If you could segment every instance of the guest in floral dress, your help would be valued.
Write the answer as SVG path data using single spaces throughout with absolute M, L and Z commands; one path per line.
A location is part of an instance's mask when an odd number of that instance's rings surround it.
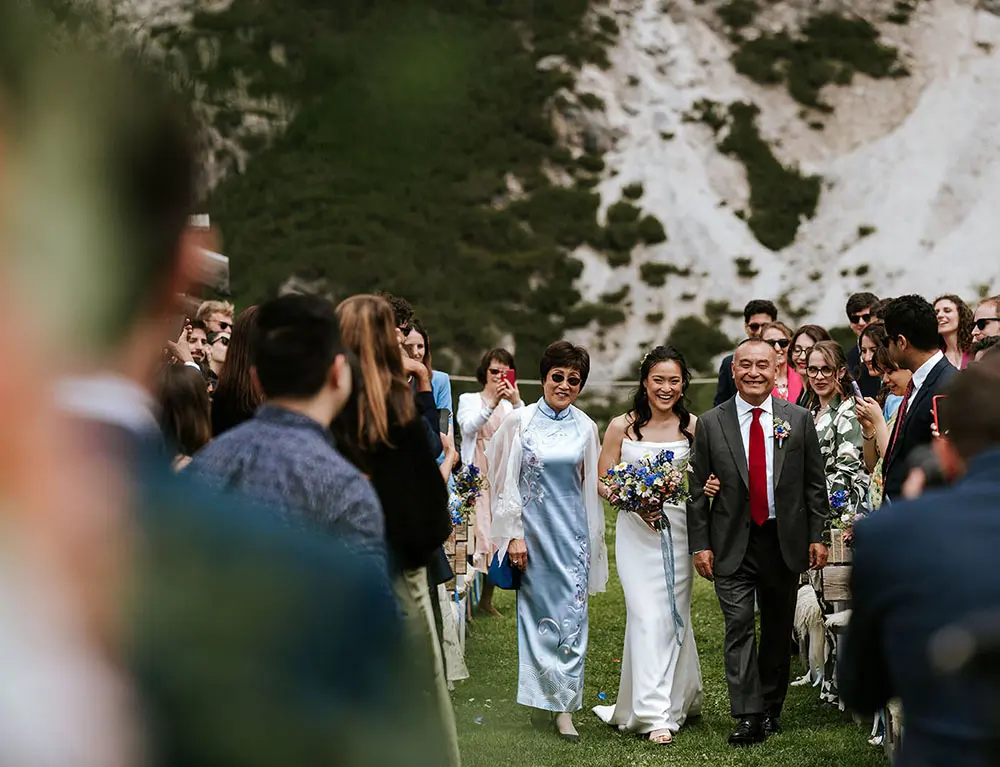
M 811 386 L 810 406 L 814 413 L 815 425 L 824 459 L 828 494 L 842 493 L 847 498 L 844 513 L 861 513 L 867 508 L 869 480 L 862 457 L 863 441 L 861 426 L 855 413 L 856 403 L 846 357 L 840 345 L 832 341 L 822 341 L 814 345 L 808 356 L 807 373 Z M 837 638 L 828 631 L 827 639 L 831 650 L 826 664 L 820 698 L 828 704 L 842 708 L 836 688 L 836 648 Z M 820 600 L 827 615 L 838 611 L 835 604 L 824 604 L 821 593 Z
M 544 396 L 537 403 L 510 413 L 494 436 L 488 452 L 493 499 L 491 537 L 498 551 L 523 573 L 517 599 L 519 675 L 516 702 L 533 709 L 532 720 L 539 726 L 555 715 L 555 727 L 562 738 L 576 742 L 579 738 L 571 717 L 583 704 L 584 667 L 588 643 L 588 593 L 604 592 L 608 577 L 608 559 L 604 537 L 605 519 L 598 493 L 598 430 L 593 421 L 573 405 L 586 381 L 590 366 L 587 350 L 562 341 L 550 345 L 542 357 L 540 368 Z

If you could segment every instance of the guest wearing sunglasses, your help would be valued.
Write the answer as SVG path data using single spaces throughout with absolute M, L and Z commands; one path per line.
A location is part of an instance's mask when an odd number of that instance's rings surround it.
M 762 331 L 762 339 L 775 350 L 777 357 L 776 366 L 775 385 L 772 395 L 778 398 L 795 404 L 803 389 L 803 381 L 796 371 L 788 364 L 788 356 L 793 332 L 789 327 L 780 322 L 775 322 L 765 325 Z
M 846 312 L 851 329 L 859 340 L 862 332 L 869 323 L 875 319 L 875 309 L 880 302 L 877 296 L 869 292 L 851 294 L 846 305 Z M 864 396 L 873 398 L 877 396 L 882 386 L 880 379 L 871 375 L 868 369 L 861 361 L 861 351 L 860 344 L 856 344 L 846 351 L 846 355 L 848 370 L 857 382 Z
M 1000 336 L 1000 294 L 982 300 L 975 311 L 973 323 L 972 340 L 978 342 L 985 338 Z
M 571 715 L 582 707 L 585 657 L 588 643 L 588 595 L 605 590 L 608 577 L 608 557 L 604 539 L 605 519 L 598 492 L 598 455 L 600 443 L 596 424 L 574 405 L 590 373 L 589 352 L 564 340 L 547 347 L 540 364 L 544 396 L 536 403 L 510 413 L 492 439 L 488 449 L 492 503 L 491 539 L 501 557 L 506 554 L 511 566 L 522 572 L 517 603 L 519 664 L 517 702 L 533 709 L 532 720 L 538 726 L 551 726 L 552 719 L 559 737 L 572 742 L 580 740 Z
M 196 319 L 204 322 L 210 333 L 231 333 L 234 321 L 235 307 L 231 302 L 210 300 L 202 303 L 199 307 L 196 315 Z
M 777 308 L 773 302 L 766 300 L 755 299 L 746 304 L 744 310 L 745 330 L 747 338 L 760 338 L 764 327 L 769 324 L 777 321 Z M 722 361 L 719 371 L 717 389 L 713 402 L 716 407 L 734 397 L 737 392 L 732 370 L 733 356 L 731 353 Z
M 227 356 L 230 339 L 230 334 L 227 332 L 214 333 L 209 336 L 208 359 L 209 374 L 208 375 L 210 392 L 214 392 L 218 383 L 219 377 Z
M 475 465 L 485 476 L 489 476 L 489 465 L 487 459 L 487 446 L 506 417 L 514 410 L 522 407 L 522 401 L 511 373 L 517 373 L 513 355 L 506 349 L 499 348 L 487 351 L 476 372 L 477 381 L 484 386 L 480 393 L 470 392 L 459 396 L 456 420 L 460 429 L 462 462 L 467 465 Z M 474 522 L 473 568 L 486 574 L 495 550 L 490 542 L 491 506 L 491 492 L 487 488 L 477 500 Z M 492 602 L 494 584 L 486 577 L 477 608 L 486 615 L 500 616 Z

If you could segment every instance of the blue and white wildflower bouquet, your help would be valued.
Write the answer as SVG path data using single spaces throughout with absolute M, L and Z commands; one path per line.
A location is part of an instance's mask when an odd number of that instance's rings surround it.
M 643 515 L 660 514 L 660 519 L 652 525 L 659 530 L 664 529 L 666 522 L 662 514 L 663 505 L 683 505 L 688 499 L 687 461 L 675 463 L 673 451 L 664 450 L 653 456 L 648 456 L 635 463 L 621 463 L 611 468 L 601 480 L 609 489 L 608 500 L 614 508 Z
M 830 496 L 830 504 L 832 513 L 831 518 L 831 525 L 835 528 L 847 532 L 851 531 L 854 525 L 858 520 L 863 518 L 865 514 L 859 513 L 849 507 L 849 495 L 848 491 L 842 489 L 833 492 Z
M 480 469 L 472 464 L 468 464 L 452 475 L 452 490 L 450 495 L 449 506 L 453 524 L 460 524 L 469 520 L 474 514 L 477 501 L 486 486 L 486 480 Z

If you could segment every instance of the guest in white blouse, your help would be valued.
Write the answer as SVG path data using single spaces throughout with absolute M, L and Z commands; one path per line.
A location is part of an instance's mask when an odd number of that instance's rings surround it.
M 462 440 L 461 458 L 464 464 L 477 466 L 487 477 L 489 472 L 486 450 L 486 446 L 506 416 L 515 409 L 523 406 L 514 376 L 516 367 L 513 355 L 504 348 L 492 349 L 485 354 L 476 372 L 477 379 L 483 386 L 482 392 L 461 394 L 458 404 L 457 418 Z M 495 550 L 490 541 L 491 507 L 489 490 L 483 492 L 477 502 L 474 523 L 474 545 L 473 568 L 483 573 L 488 573 L 490 560 Z M 478 607 L 480 611 L 495 616 L 500 616 L 492 603 L 494 585 L 485 578 Z

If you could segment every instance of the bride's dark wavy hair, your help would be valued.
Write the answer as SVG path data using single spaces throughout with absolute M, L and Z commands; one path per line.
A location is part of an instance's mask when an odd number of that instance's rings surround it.
M 693 442 L 693 435 L 688 429 L 691 419 L 686 394 L 691 381 L 691 373 L 682 354 L 673 347 L 660 345 L 656 347 L 643 358 L 640 368 L 639 384 L 633 396 L 632 412 L 636 418 L 629 426 L 638 442 L 642 440 L 641 428 L 649 423 L 652 417 L 652 410 L 648 399 L 645 384 L 653 367 L 661 362 L 672 361 L 677 363 L 681 371 L 682 381 L 682 395 L 675 403 L 673 409 L 679 418 L 681 431 L 689 443 Z

